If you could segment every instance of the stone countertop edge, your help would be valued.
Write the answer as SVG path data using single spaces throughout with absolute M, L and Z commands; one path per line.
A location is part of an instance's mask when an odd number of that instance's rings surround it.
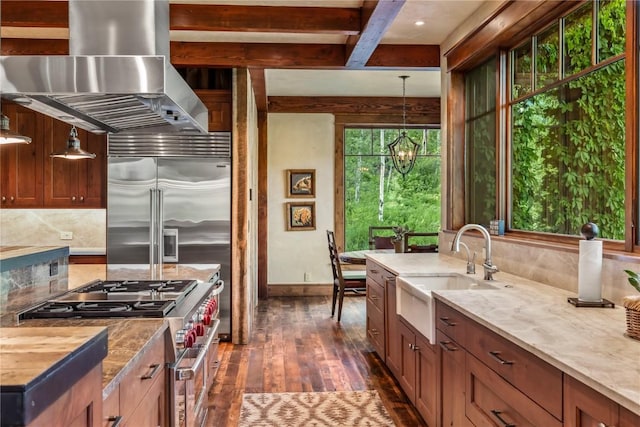
M 4 250 L 0 252 L 0 272 L 3 272 L 26 267 L 36 264 L 48 262 L 60 258 L 64 258 L 69 256 L 69 246 L 48 246 L 46 247 L 22 247 L 12 250 Z
M 637 358 L 640 353 L 640 342 L 625 336 L 625 311 L 622 307 L 610 308 L 578 308 L 568 303 L 566 298 L 577 296 L 570 292 L 500 271 L 495 277 L 495 284 L 512 286 L 508 288 L 494 290 L 448 291 L 444 290 L 432 291 L 435 298 L 456 309 L 470 318 L 611 399 L 636 414 L 640 416 L 640 365 Z M 450 256 L 435 254 L 372 254 L 367 257 L 409 281 L 411 276 L 459 273 L 465 275 L 465 262 Z M 478 280 L 482 279 L 481 272 L 476 274 Z
M 29 380 L 22 378 L 23 384 L 2 384 L 2 398 L 1 402 L 2 409 L 3 425 L 27 425 L 58 399 L 59 395 L 71 387 L 86 374 L 102 362 L 108 352 L 108 335 L 107 328 L 101 328 L 86 328 L 87 337 L 82 343 L 78 343 L 75 348 L 69 349 L 67 353 L 60 357 L 60 351 L 55 351 L 50 355 L 43 353 L 40 357 L 45 359 L 45 363 L 52 363 L 38 374 L 32 373 L 28 375 L 33 377 Z M 4 328 L 3 334 L 10 340 L 19 340 L 21 336 L 10 337 L 10 328 Z M 75 330 L 76 326 L 68 328 L 58 328 L 60 334 Z M 55 330 L 50 328 L 45 329 L 55 336 Z M 23 350 L 28 352 L 28 343 Z M 41 343 L 35 343 L 36 347 L 41 346 Z

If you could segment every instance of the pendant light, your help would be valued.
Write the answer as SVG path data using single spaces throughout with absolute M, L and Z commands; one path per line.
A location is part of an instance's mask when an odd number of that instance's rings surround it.
M 70 133 L 67 143 L 67 148 L 63 152 L 59 152 L 50 154 L 50 157 L 55 158 L 62 158 L 75 160 L 76 159 L 94 159 L 97 155 L 85 151 L 80 148 L 80 141 L 77 137 L 77 130 L 75 126 L 73 126 Z
M 32 142 L 31 138 L 21 135 L 10 130 L 10 123 L 9 118 L 5 115 L 1 113 L 0 122 L 0 144 L 28 144 Z
M 399 137 L 389 144 L 388 145 L 393 162 L 394 168 L 401 174 L 403 178 L 411 171 L 414 166 L 419 146 L 419 144 L 412 140 L 406 133 L 406 113 L 405 90 L 406 79 L 410 76 L 403 75 L 405 76 L 399 76 L 403 81 L 403 129 L 400 133 Z

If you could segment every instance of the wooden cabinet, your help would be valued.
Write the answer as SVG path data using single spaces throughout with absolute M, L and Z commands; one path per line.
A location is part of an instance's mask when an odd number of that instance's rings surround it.
M 366 329 L 369 340 L 381 359 L 386 362 L 386 356 L 387 340 L 386 333 L 388 324 L 387 321 L 387 281 L 394 276 L 377 264 L 367 259 L 366 268 L 367 272 L 366 287 L 367 285 L 366 322 Z
M 442 426 L 467 426 L 472 425 L 465 415 L 465 363 L 466 353 L 463 347 L 442 332 L 440 329 L 436 329 L 437 355 L 437 366 L 438 370 L 437 389 L 438 400 L 437 405 Z
M 199 89 L 194 91 L 207 108 L 208 110 L 208 129 L 210 132 L 219 131 L 232 131 L 232 95 L 231 90 L 217 89 L 219 90 L 209 90 Z
M 50 157 L 51 152 L 65 150 L 71 127 L 65 123 L 10 102 L 2 102 L 2 112 L 9 117 L 11 128 L 22 134 L 32 138 L 32 144 L 13 144 L 0 146 L 0 175 L 1 179 L 0 196 L 0 207 L 6 208 L 106 208 L 106 187 L 107 147 L 105 135 L 99 135 L 78 129 L 78 135 L 83 149 L 97 155 L 95 159 L 70 160 Z
M 62 426 L 71 427 L 101 427 L 102 399 L 102 364 L 100 363 L 60 396 L 57 400 L 35 418 L 27 427 L 35 427 Z
M 636 415 L 594 390 L 566 374 L 564 381 L 564 395 L 565 427 L 625 427 L 640 426 L 640 416 Z
M 5 208 L 40 207 L 43 202 L 43 141 L 45 133 L 43 120 L 39 120 L 41 115 L 16 104 L 2 101 L 2 113 L 10 119 L 10 130 L 32 138 L 32 144 L 8 144 L 0 145 L 0 207 Z
M 96 155 L 96 159 L 87 159 L 71 160 L 60 158 L 51 158 L 47 155 L 44 164 L 44 204 L 48 207 L 79 208 L 101 208 L 106 206 L 106 137 L 78 129 L 78 137 L 81 142 L 81 148 Z M 49 153 L 62 151 L 66 148 L 71 126 L 63 122 L 48 118 L 44 120 L 51 120 L 51 136 L 47 140 L 45 152 Z
M 147 344 L 141 351 L 137 360 L 133 361 L 133 365 L 126 367 L 127 372 L 116 389 L 103 401 L 102 426 L 110 427 L 119 422 L 118 426 L 143 427 L 169 426 L 167 408 L 167 372 L 165 358 L 165 337 L 160 337 Z
M 437 399 L 436 390 L 436 355 L 434 346 L 418 332 L 400 319 L 397 324 L 400 341 L 401 364 L 400 369 L 400 375 L 396 377 L 404 391 L 428 425 L 435 425 L 436 419 L 436 403 Z

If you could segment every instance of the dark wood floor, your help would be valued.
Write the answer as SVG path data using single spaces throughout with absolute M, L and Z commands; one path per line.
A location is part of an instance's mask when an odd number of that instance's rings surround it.
M 376 354 L 366 339 L 365 328 L 365 298 L 360 296 L 346 297 L 340 324 L 330 317 L 330 297 L 273 297 L 258 304 L 251 342 L 247 345 L 220 344 L 221 365 L 209 396 L 209 415 L 206 427 L 237 427 L 243 393 L 272 392 L 377 390 L 397 426 L 426 426 L 401 390 L 382 361 Z

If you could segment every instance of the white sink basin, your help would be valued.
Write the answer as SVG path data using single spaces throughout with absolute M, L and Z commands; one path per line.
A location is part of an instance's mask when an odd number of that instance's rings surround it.
M 495 290 L 500 288 L 496 285 L 492 284 L 488 281 L 479 281 L 475 277 L 456 274 L 450 275 L 409 276 L 405 277 L 399 275 L 396 279 L 396 312 L 400 315 L 426 337 L 431 343 L 435 343 L 435 305 L 431 294 L 432 290 Z

